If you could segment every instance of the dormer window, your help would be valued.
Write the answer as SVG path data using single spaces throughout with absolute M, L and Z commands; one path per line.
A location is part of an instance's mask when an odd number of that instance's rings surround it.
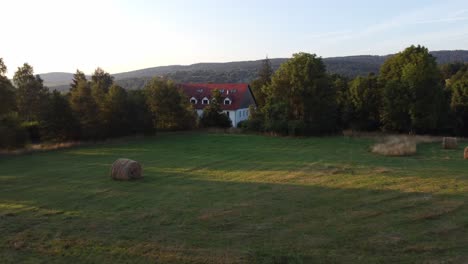
M 202 100 L 202 104 L 209 104 L 209 99 L 206 97 L 205 96 Z
M 190 100 L 191 104 L 197 104 L 198 100 L 196 98 L 192 97 Z
M 232 102 L 231 99 L 227 98 L 224 99 L 224 104 L 227 105 L 231 105 Z

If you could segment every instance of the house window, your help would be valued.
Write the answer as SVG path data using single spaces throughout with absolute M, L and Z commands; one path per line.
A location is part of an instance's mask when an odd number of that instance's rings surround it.
M 209 99 L 205 97 L 202 99 L 202 104 L 209 104 Z
M 197 99 L 193 97 L 190 99 L 191 104 L 192 103 L 193 104 L 197 104 Z
M 225 98 L 224 103 L 226 105 L 231 105 L 231 100 L 229 98 Z

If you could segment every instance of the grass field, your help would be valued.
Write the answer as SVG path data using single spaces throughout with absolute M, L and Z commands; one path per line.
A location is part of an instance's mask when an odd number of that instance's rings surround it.
M 26 155 L 0 158 L 0 263 L 290 263 L 468 263 L 468 161 L 462 160 L 462 150 L 442 150 L 437 142 L 418 145 L 418 154 L 410 157 L 383 157 L 368 152 L 373 140 L 341 137 L 311 138 L 281 138 L 261 136 L 187 133 L 183 134 L 165 134 L 152 138 Z M 120 156 L 140 161 L 144 167 L 144 180 L 131 182 L 114 182 L 108 176 L 110 164 Z

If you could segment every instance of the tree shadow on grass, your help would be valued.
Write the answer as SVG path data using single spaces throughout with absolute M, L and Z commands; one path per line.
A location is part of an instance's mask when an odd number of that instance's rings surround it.
M 87 261 L 128 262 L 231 263 L 241 262 L 258 263 L 353 263 L 394 263 L 398 262 L 417 263 L 428 261 L 457 261 L 467 256 L 468 236 L 466 221 L 468 214 L 465 195 L 436 195 L 428 193 L 368 189 L 364 188 L 350 189 L 303 185 L 201 180 L 203 175 L 188 178 L 177 173 L 160 176 L 149 175 L 142 181 L 128 182 L 100 181 L 86 182 L 81 185 L 67 181 L 54 181 L 17 193 L 6 190 L 0 194 L 0 209 L 1 251 L 8 263 L 22 258 L 41 259 Z

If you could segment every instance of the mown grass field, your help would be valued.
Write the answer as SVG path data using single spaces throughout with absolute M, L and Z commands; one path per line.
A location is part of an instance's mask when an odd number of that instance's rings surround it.
M 442 150 L 437 142 L 419 145 L 417 155 L 409 157 L 383 157 L 368 152 L 373 140 L 341 137 L 311 138 L 281 138 L 260 136 L 186 133 L 182 134 L 165 134 L 156 137 L 106 145 L 99 145 L 19 156 L 0 158 L 0 263 L 313 263 L 468 263 L 468 161 L 462 160 L 462 150 Z M 114 182 L 108 176 L 111 163 L 120 156 L 140 161 L 144 167 L 144 180 L 132 182 Z

